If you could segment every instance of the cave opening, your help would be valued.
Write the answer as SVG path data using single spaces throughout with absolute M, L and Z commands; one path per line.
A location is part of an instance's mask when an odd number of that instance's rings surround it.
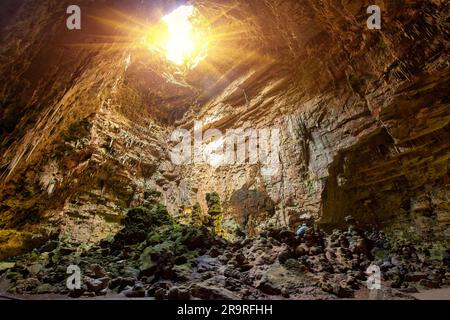
M 162 17 L 156 26 L 151 27 L 147 37 L 147 43 L 150 50 L 160 52 L 170 61 L 178 66 L 183 66 L 190 70 L 196 67 L 207 55 L 209 39 L 208 24 L 206 20 L 194 6 L 190 5 L 181 5 L 169 13 Z

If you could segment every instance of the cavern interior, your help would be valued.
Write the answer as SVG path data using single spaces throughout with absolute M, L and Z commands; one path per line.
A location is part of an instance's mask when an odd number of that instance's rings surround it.
M 106 299 L 203 300 L 423 299 L 427 297 L 450 299 L 450 2 L 446 0 L 187 0 L 2 0 L 0 4 L 0 299 Z

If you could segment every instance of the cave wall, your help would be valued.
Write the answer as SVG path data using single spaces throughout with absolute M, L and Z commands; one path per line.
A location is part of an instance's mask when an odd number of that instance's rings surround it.
M 207 60 L 177 81 L 170 81 L 163 75 L 174 71 L 169 65 L 142 48 L 136 40 L 144 18 L 147 24 L 159 18 L 154 12 L 166 12 L 176 5 L 176 1 L 130 1 L 125 4 L 118 1 L 80 2 L 83 12 L 87 12 L 82 31 L 68 31 L 65 27 L 65 11 L 69 1 L 21 1 L 13 9 L 9 6 L 1 33 L 0 76 L 1 143 L 0 228 L 9 231 L 6 241 L 17 231 L 27 239 L 48 237 L 55 230 L 80 241 L 96 241 L 118 230 L 126 208 L 142 203 L 149 191 L 156 191 L 174 216 L 184 206 L 191 206 L 198 202 L 206 210 L 205 193 L 217 190 L 224 202 L 225 214 L 253 234 L 271 221 L 293 228 L 303 220 L 317 220 L 326 227 L 341 226 L 344 215 L 351 214 L 362 222 L 395 229 L 416 228 L 423 236 L 448 238 L 449 226 L 449 83 L 449 4 L 444 1 L 378 1 L 384 13 L 382 30 L 368 30 L 366 25 L 368 1 L 233 1 L 197 0 L 192 2 L 212 23 L 212 32 L 220 35 L 211 46 Z M 258 164 L 213 168 L 205 165 L 177 166 L 170 162 L 168 138 L 176 127 L 192 129 L 194 120 L 202 121 L 204 128 L 259 128 L 276 127 L 281 129 L 280 171 L 278 175 L 266 176 Z M 11 240 L 12 251 L 24 245 Z
M 448 20 L 445 16 L 449 5 L 439 1 L 383 3 L 383 26 L 381 32 L 366 30 L 365 2 L 267 1 L 254 20 L 265 21 L 248 28 L 250 35 L 260 34 L 260 54 L 266 58 L 252 65 L 237 77 L 230 77 L 220 96 L 210 99 L 193 118 L 218 129 L 279 126 L 282 130 L 281 164 L 283 169 L 280 175 L 264 178 L 256 166 L 215 169 L 205 167 L 189 168 L 186 175 L 201 190 L 193 190 L 198 201 L 208 189 L 217 189 L 227 203 L 245 188 L 268 197 L 271 203 L 266 209 L 265 200 L 251 201 L 243 212 L 241 203 L 234 208 L 231 200 L 229 211 L 238 221 L 249 221 L 249 230 L 271 221 L 294 227 L 303 220 L 316 219 L 326 226 L 340 226 L 346 215 L 351 214 L 364 224 L 417 229 L 418 234 L 448 239 L 448 145 L 445 138 L 449 136 L 448 79 Z

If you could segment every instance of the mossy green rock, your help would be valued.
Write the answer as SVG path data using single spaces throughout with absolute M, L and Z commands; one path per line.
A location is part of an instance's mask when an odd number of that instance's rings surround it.
M 147 227 L 161 226 L 161 225 L 174 223 L 165 207 L 159 204 L 155 205 L 150 208 L 141 206 L 129 210 L 127 215 L 125 219 L 125 226 L 127 227 L 139 224 L 141 224 Z
M 223 211 L 221 203 L 220 197 L 217 192 L 213 192 L 211 193 L 207 193 L 206 195 L 206 199 L 208 207 L 208 212 L 210 215 L 214 215 L 222 213 Z
M 173 252 L 172 250 L 174 245 L 173 242 L 164 242 L 154 246 L 150 246 L 144 249 L 139 259 L 140 264 L 139 268 L 141 272 L 141 275 L 150 276 L 154 274 L 158 271 L 160 266 L 168 265 L 172 264 L 173 256 Z
M 164 206 L 159 204 L 149 207 L 145 207 L 143 206 L 130 209 L 128 212 L 124 222 L 124 227 L 114 238 L 115 247 L 120 247 L 123 245 L 128 245 L 140 243 L 146 240 L 149 232 L 160 226 L 169 225 L 173 224 L 173 220 Z

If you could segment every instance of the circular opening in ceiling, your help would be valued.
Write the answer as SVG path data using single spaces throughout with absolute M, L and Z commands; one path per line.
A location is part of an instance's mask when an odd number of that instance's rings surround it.
M 151 51 L 155 51 L 163 55 L 166 60 L 179 67 L 183 67 L 189 70 L 193 69 L 203 60 L 207 57 L 209 41 L 209 27 L 206 20 L 194 6 L 190 5 L 182 5 L 162 18 L 156 26 L 152 27 L 147 36 L 147 46 Z

